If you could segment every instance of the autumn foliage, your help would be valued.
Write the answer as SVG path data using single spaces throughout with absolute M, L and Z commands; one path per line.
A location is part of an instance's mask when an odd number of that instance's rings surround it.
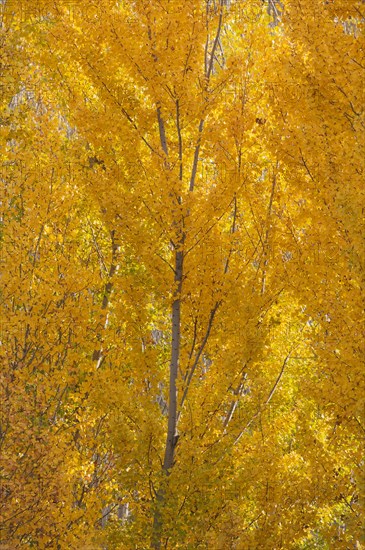
M 1 120 L 0 433 L 0 546 L 10 549 L 161 549 L 264 550 L 365 549 L 362 521 L 364 508 L 364 327 L 362 287 L 364 268 L 364 35 L 365 5 L 363 0 L 171 0 L 97 1 L 35 0 L 12 2 L 1 2 Z

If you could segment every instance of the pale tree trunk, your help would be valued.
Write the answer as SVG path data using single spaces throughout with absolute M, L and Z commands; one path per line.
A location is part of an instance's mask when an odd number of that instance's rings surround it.
M 163 524 L 161 515 L 165 499 L 167 480 L 174 463 L 176 445 L 178 440 L 177 423 L 177 380 L 179 365 L 181 330 L 181 295 L 183 275 L 183 250 L 176 250 L 175 255 L 175 281 L 177 286 L 175 292 L 175 297 L 172 306 L 172 332 L 171 351 L 170 368 L 169 391 L 168 418 L 168 426 L 163 465 L 163 474 L 164 478 L 158 491 L 156 497 L 156 506 L 154 514 L 153 530 L 151 548 L 158 550 L 161 548 L 161 542 L 162 528 Z
M 180 336 L 181 294 L 183 271 L 183 250 L 178 250 L 175 256 L 175 280 L 177 284 L 176 295 L 172 307 L 172 337 L 171 352 L 170 371 L 169 394 L 168 423 L 168 428 L 163 468 L 167 473 L 173 465 L 174 452 L 177 441 L 177 389 L 176 385 L 178 373 L 180 350 Z

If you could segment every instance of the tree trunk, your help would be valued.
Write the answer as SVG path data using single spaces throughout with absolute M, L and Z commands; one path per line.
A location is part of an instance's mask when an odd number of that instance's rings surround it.
M 163 466 L 163 472 L 164 478 L 158 491 L 156 497 L 156 506 L 154 514 L 153 531 L 152 535 L 151 548 L 158 550 L 161 548 L 161 540 L 163 527 L 162 514 L 162 510 L 165 504 L 165 499 L 168 480 L 169 475 L 174 462 L 175 451 L 178 438 L 177 427 L 177 381 L 180 353 L 180 346 L 181 330 L 180 326 L 181 308 L 181 294 L 183 275 L 183 250 L 176 250 L 175 257 L 175 281 L 177 285 L 175 293 L 175 298 L 172 305 L 172 333 L 171 350 L 168 411 L 168 426 Z

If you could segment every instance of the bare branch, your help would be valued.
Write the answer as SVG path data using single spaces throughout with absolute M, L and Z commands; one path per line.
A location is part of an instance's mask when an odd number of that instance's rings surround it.
M 177 98 L 176 103 L 176 122 L 178 137 L 178 145 L 179 165 L 180 163 L 179 170 L 179 178 L 181 182 L 183 178 L 183 152 L 182 154 L 183 148 L 180 118 L 180 112 L 179 101 Z
M 293 351 L 293 348 L 287 355 L 284 360 L 282 366 L 273 386 L 270 391 L 268 396 L 261 409 L 261 406 L 251 419 L 241 431 L 235 439 L 233 445 L 237 444 L 246 430 L 247 430 L 258 416 L 262 414 L 262 410 L 268 405 L 277 389 L 278 386 L 281 380 L 288 362 L 290 358 Z
M 157 115 L 159 130 L 160 140 L 161 146 L 166 156 L 168 155 L 168 150 L 166 137 L 164 121 L 161 114 L 161 107 L 159 103 L 157 106 Z
M 185 377 L 186 381 L 182 398 L 180 402 L 180 410 L 177 419 L 179 421 L 184 403 L 186 399 L 189 388 L 195 371 L 205 347 L 209 338 L 215 315 L 222 301 L 217 301 L 210 313 L 209 319 L 205 335 L 200 346 L 195 358 L 194 362 L 190 370 Z

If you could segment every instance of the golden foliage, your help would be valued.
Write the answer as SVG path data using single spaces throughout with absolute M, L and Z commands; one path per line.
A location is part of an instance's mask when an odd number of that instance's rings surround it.
M 10 548 L 131 548 L 293 549 L 362 547 L 361 516 L 364 499 L 362 440 L 364 429 L 363 319 L 361 287 L 364 265 L 363 227 L 364 125 L 364 5 L 360 0 L 262 2 L 253 0 L 94 2 L 43 1 L 9 2 L 2 2 L 1 61 L 3 77 L 1 104 L 2 177 L 1 258 L 1 543 Z

